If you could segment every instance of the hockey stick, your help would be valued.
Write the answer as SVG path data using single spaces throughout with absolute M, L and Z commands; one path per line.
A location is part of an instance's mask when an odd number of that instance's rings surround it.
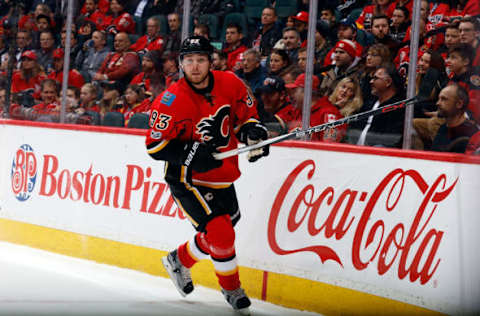
M 216 160 L 220 160 L 244 153 L 252 150 L 261 148 L 265 146 L 281 142 L 287 140 L 301 138 L 307 135 L 323 131 L 328 128 L 334 128 L 341 125 L 360 120 L 365 119 L 369 117 L 403 108 L 408 104 L 416 102 L 413 101 L 418 101 L 416 97 L 407 99 L 383 106 L 376 109 L 370 110 L 347 117 L 331 122 L 319 125 L 303 130 L 297 130 L 287 134 L 280 135 L 252 145 L 242 147 L 225 152 L 212 154 Z

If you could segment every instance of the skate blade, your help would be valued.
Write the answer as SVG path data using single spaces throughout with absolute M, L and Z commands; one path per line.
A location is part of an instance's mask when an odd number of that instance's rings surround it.
M 251 314 L 249 308 L 250 307 L 246 307 L 246 308 L 236 310 L 237 313 L 241 315 L 250 316 Z
M 186 297 L 187 294 L 180 288 L 179 287 L 175 281 L 175 277 L 172 266 L 170 264 L 167 257 L 163 257 L 162 259 L 162 263 L 170 278 L 178 292 L 180 293 L 182 297 Z

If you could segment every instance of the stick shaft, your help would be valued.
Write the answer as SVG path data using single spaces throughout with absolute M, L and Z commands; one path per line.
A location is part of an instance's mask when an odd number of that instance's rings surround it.
M 261 148 L 265 146 L 281 142 L 287 140 L 300 138 L 308 134 L 320 132 L 328 128 L 334 128 L 341 125 L 368 118 L 368 117 L 404 108 L 407 104 L 414 103 L 416 96 L 411 98 L 407 99 L 390 104 L 374 109 L 363 112 L 331 122 L 319 125 L 303 130 L 298 130 L 272 138 L 266 140 L 255 144 L 238 148 L 228 151 L 214 154 L 215 159 L 220 160 L 234 156 L 252 150 Z

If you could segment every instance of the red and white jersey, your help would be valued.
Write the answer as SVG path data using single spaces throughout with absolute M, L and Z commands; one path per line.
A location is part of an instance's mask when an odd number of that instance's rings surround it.
M 310 125 L 315 126 L 323 124 L 332 122 L 343 118 L 337 107 L 331 104 L 327 96 L 325 96 L 317 101 L 312 107 L 311 110 Z M 332 129 L 328 129 L 324 131 L 317 133 L 313 133 L 311 140 L 314 141 L 339 142 L 343 139 L 346 133 L 347 125 L 342 125 L 336 127 Z
M 129 34 L 134 34 L 135 32 L 135 23 L 131 14 L 125 12 L 115 18 L 112 16 L 107 15 L 105 19 L 105 30 L 109 26 L 114 26 L 117 32 L 125 32 Z
M 149 39 L 147 35 L 143 35 L 145 36 L 140 37 L 135 43 L 130 46 L 130 50 L 137 52 L 140 51 L 144 50 L 148 51 L 157 50 L 161 50 L 163 49 L 164 41 L 162 37 L 158 36 L 152 39 Z
M 165 91 L 155 99 L 152 105 L 149 124 L 150 128 L 146 138 L 147 152 L 155 159 L 165 160 L 161 154 L 178 155 L 184 154 L 174 143 L 179 141 L 182 143 L 201 142 L 212 146 L 221 153 L 238 147 L 238 141 L 235 135 L 244 124 L 258 122 L 255 99 L 249 92 L 244 83 L 232 72 L 212 71 L 210 77 L 213 82 L 213 88 L 208 96 L 195 92 L 184 78 L 173 84 Z M 238 166 L 238 157 L 234 156 L 223 160 L 222 166 L 203 173 L 192 172 L 192 184 L 197 185 L 215 187 L 227 187 L 241 175 Z M 173 181 L 184 182 L 179 174 Z M 166 177 L 172 178 L 167 167 Z
M 75 69 L 71 69 L 69 72 L 68 81 L 68 85 L 76 87 L 80 89 L 83 85 L 85 82 L 84 78 L 79 71 Z M 56 71 L 52 71 L 48 76 L 49 79 L 52 79 L 56 81 L 60 84 L 64 83 L 63 82 L 63 70 L 61 70 L 57 72 Z

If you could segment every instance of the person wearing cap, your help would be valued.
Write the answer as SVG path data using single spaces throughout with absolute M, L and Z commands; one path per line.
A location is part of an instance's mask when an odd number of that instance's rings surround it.
M 164 81 L 162 69 L 163 68 L 160 51 L 156 50 L 146 52 L 142 60 L 142 71 L 134 77 L 130 83 L 130 85 L 138 85 L 143 86 L 145 90 L 151 93 L 151 81 L 157 82 L 161 80 Z
M 128 50 L 131 44 L 127 33 L 121 32 L 115 35 L 114 44 L 115 51 L 108 54 L 98 72 L 93 76 L 92 80 L 103 81 L 107 81 L 114 80 L 118 82 L 122 91 L 140 69 L 139 56 L 135 53 Z
M 263 82 L 265 79 L 267 70 L 261 64 L 261 53 L 252 48 L 245 51 L 242 55 L 242 68 L 236 71 L 237 76 L 246 82 L 254 93 L 258 87 L 262 86 Z
M 312 103 L 310 115 L 310 125 L 311 127 L 335 121 L 343 118 L 337 107 L 336 107 L 329 102 L 325 102 L 319 89 L 320 79 L 314 75 L 312 77 Z M 285 85 L 286 88 L 292 89 L 292 97 L 294 104 L 297 109 L 303 109 L 305 82 L 306 74 L 301 74 L 293 83 Z M 340 142 L 344 137 L 347 128 L 343 125 L 335 127 L 335 128 L 312 134 L 311 140 L 315 141 Z M 301 120 L 299 118 L 297 128 L 301 128 Z
M 309 16 L 308 12 L 304 11 L 299 11 L 294 17 L 293 15 L 294 23 L 295 27 L 299 34 L 302 42 L 303 42 L 307 39 L 308 27 L 308 22 Z
M 277 22 L 278 19 L 275 8 L 271 7 L 266 7 L 262 10 L 261 21 L 261 25 L 257 30 L 257 34 L 253 37 L 255 38 L 252 44 L 252 48 L 259 50 L 264 61 L 270 54 L 276 42 L 282 38 L 282 30 L 280 26 Z
M 160 34 L 160 22 L 157 17 L 152 17 L 147 20 L 146 25 L 146 34 L 138 39 L 135 43 L 130 46 L 130 50 L 140 53 L 145 54 L 147 51 L 158 50 L 162 51 L 164 42 L 163 38 Z
M 356 41 L 358 30 L 355 22 L 348 18 L 347 19 L 343 19 L 338 23 L 337 32 L 337 36 L 338 40 L 333 41 L 337 42 L 341 40 L 349 40 L 355 43 L 356 48 L 357 52 L 356 56 L 362 56 L 363 50 L 362 45 Z M 324 66 L 332 65 L 334 62 L 335 45 L 327 54 L 324 60 Z M 367 42 L 373 42 L 373 36 L 369 35 Z M 367 35 L 368 33 L 363 32 Z
M 324 94 L 331 94 L 335 88 L 336 84 L 345 77 L 349 76 L 358 79 L 360 74 L 357 53 L 357 48 L 355 42 L 348 40 L 339 40 L 334 48 L 334 61 L 335 67 L 334 67 L 323 74 L 323 78 L 320 87 L 320 91 Z
M 29 50 L 22 53 L 21 58 L 21 66 L 20 71 L 13 73 L 12 79 L 11 92 L 14 94 L 21 92 L 24 93 L 29 93 L 36 99 L 40 99 L 40 83 L 47 78 L 42 68 L 37 62 L 38 57 L 34 50 Z
M 289 100 L 284 82 L 282 78 L 275 76 L 267 76 L 262 85 L 255 91 L 256 95 L 259 95 L 261 101 L 258 105 L 258 111 L 261 122 L 266 126 L 269 132 L 269 137 L 274 137 L 286 133 L 294 126 L 298 125 L 298 121 L 301 120 L 301 111 L 290 103 Z
M 53 59 L 53 70 L 48 74 L 48 78 L 57 81 L 57 83 L 61 85 L 63 82 L 63 74 L 64 58 L 65 54 L 62 48 L 58 48 L 54 50 L 52 55 Z M 79 71 L 74 68 L 71 68 L 68 73 L 68 85 L 76 87 L 79 89 L 82 87 L 85 82 L 84 78 Z

